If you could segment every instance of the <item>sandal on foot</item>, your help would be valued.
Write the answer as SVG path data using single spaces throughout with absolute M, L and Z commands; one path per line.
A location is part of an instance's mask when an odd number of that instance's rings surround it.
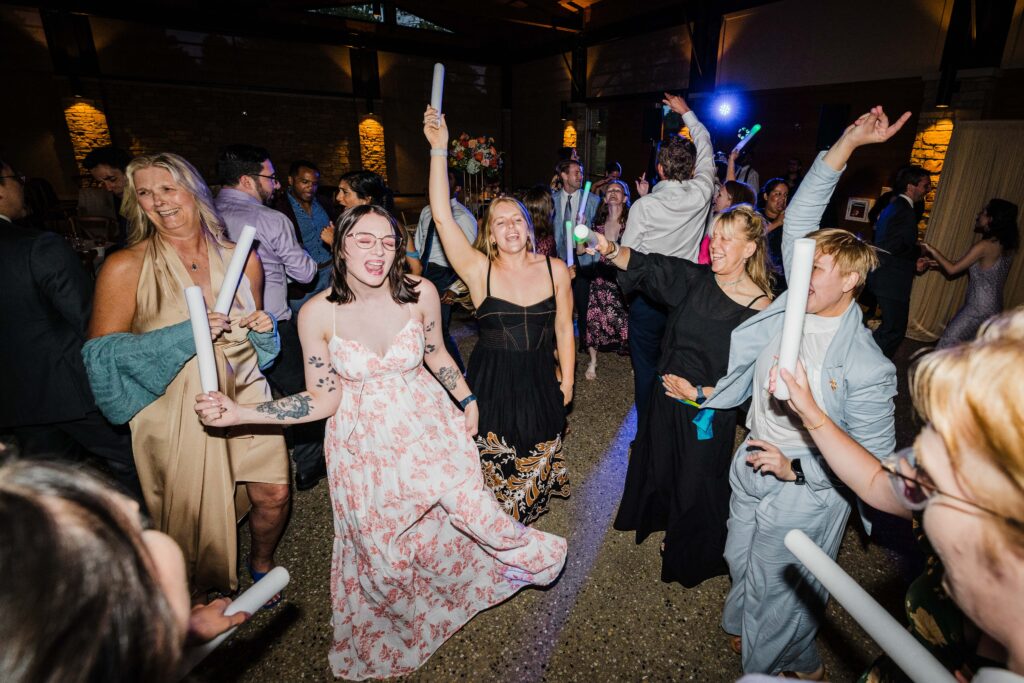
M 819 666 L 815 671 L 806 673 L 802 672 L 788 671 L 784 671 L 780 672 L 779 677 L 781 678 L 802 680 L 819 681 L 824 681 L 826 680 L 823 666 Z
M 738 655 L 742 655 L 742 640 L 741 636 L 737 635 L 731 635 L 731 633 L 728 637 L 728 644 L 731 651 Z
M 247 569 L 254 584 L 263 579 L 269 572 L 259 572 L 253 569 L 249 558 L 247 556 L 245 563 Z M 272 609 L 282 602 L 284 597 L 283 592 L 278 594 L 272 599 L 262 606 L 260 610 L 268 610 Z

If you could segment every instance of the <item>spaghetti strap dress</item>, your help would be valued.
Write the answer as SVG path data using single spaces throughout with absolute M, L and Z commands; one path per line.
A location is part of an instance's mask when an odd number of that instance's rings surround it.
M 423 366 L 424 332 L 422 323 L 411 316 L 383 355 L 334 333 L 329 343 L 330 362 L 339 379 L 341 396 L 337 411 L 326 423 L 325 451 L 334 527 L 331 585 L 333 640 L 328 656 L 334 676 L 351 680 L 394 677 L 411 673 L 478 612 L 502 602 L 527 585 L 548 585 L 558 577 L 566 557 L 565 539 L 523 526 L 504 513 L 484 484 L 474 444 L 465 431 L 465 418 L 439 383 Z
M 518 521 L 529 524 L 545 512 L 551 495 L 566 498 L 570 495 L 569 477 L 562 450 L 562 436 L 566 424 L 563 397 L 555 375 L 554 344 L 554 326 L 556 307 L 551 262 L 548 256 L 547 266 L 552 285 L 552 296 L 528 306 L 521 306 L 491 295 L 489 264 L 487 276 L 487 296 L 477 311 L 480 334 L 469 363 L 468 381 L 479 401 L 479 431 L 476 439 L 485 481 L 505 511 Z

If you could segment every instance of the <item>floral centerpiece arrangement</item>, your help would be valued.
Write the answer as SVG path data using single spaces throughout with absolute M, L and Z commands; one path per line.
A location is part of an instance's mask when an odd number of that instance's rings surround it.
M 494 138 L 485 136 L 471 137 L 466 133 L 462 133 L 459 137 L 451 142 L 451 148 L 449 156 L 449 166 L 472 176 L 482 172 L 488 179 L 495 179 L 499 177 L 503 162 L 503 153 L 496 150 Z

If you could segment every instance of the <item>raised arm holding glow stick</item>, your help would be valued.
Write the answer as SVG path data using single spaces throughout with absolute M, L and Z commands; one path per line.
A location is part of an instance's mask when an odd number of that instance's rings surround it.
M 218 378 L 208 314 L 205 301 L 201 287 L 197 286 L 186 287 L 184 292 L 190 317 L 199 368 L 201 384 L 204 392 L 218 391 Z
M 243 228 L 235 247 L 232 257 L 226 270 L 220 291 L 213 309 L 216 312 L 226 315 L 230 312 L 231 305 L 235 297 L 241 278 L 256 232 L 255 227 L 246 224 Z
M 750 141 L 761 129 L 761 124 L 755 124 L 744 138 L 738 142 L 738 143 L 733 149 L 733 153 L 739 154 Z
M 800 348 L 816 245 L 815 240 L 803 238 L 795 240 L 791 271 L 789 275 L 789 286 L 779 353 L 779 367 L 794 373 Z M 789 392 L 784 381 L 779 381 L 776 385 L 774 396 L 782 400 L 789 399 Z
M 444 86 L 445 68 L 443 64 L 439 63 L 435 63 L 433 71 L 433 77 L 430 101 L 430 106 L 436 110 L 439 118 L 442 111 L 443 90 Z

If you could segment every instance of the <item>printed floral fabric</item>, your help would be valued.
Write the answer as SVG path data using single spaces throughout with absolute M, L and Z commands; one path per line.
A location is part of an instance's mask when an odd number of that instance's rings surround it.
M 547 510 L 548 499 L 553 495 L 568 499 L 570 491 L 567 466 L 562 456 L 562 442 L 560 437 L 538 444 L 523 456 L 519 456 L 515 447 L 493 432 L 488 432 L 485 437 L 478 436 L 476 440 L 483 470 L 485 484 L 490 488 L 505 512 L 525 524 L 532 523 Z
M 328 657 L 335 676 L 356 680 L 391 677 L 409 673 L 421 666 L 440 645 L 478 612 L 506 599 L 527 584 L 547 585 L 558 577 L 566 557 L 565 539 L 526 527 L 505 513 L 484 483 L 476 447 L 465 431 L 464 418 L 440 385 L 423 367 L 424 340 L 422 324 L 410 319 L 383 357 L 354 341 L 335 337 L 330 342 L 331 361 L 341 380 L 342 399 L 336 414 L 328 420 L 325 446 L 335 529 L 331 582 L 334 641 Z
M 616 282 L 617 268 L 603 260 L 594 266 L 595 273 L 590 286 L 586 319 L 585 346 L 604 351 L 615 351 L 621 354 L 628 354 L 628 314 L 623 293 Z M 595 226 L 594 231 L 604 235 L 604 226 Z

